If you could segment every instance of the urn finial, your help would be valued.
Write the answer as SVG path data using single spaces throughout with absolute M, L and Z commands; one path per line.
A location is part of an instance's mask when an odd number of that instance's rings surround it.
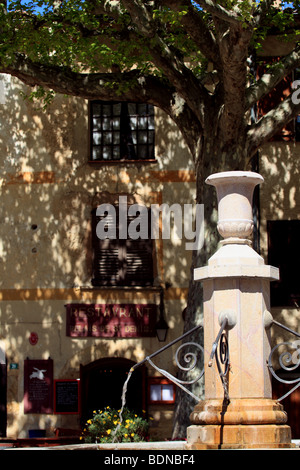
M 220 234 L 224 239 L 223 243 L 250 243 L 247 239 L 252 233 L 253 229 L 252 200 L 255 186 L 263 182 L 263 177 L 257 173 L 248 171 L 230 171 L 213 174 L 206 179 L 206 183 L 215 187 L 217 192 L 218 204 L 218 223 L 217 228 Z

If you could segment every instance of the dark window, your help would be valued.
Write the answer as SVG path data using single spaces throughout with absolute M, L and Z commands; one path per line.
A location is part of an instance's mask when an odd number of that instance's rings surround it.
M 118 210 L 116 210 L 116 221 L 112 221 L 115 224 L 116 238 L 112 238 L 98 239 L 96 232 L 96 227 L 102 216 L 96 215 L 96 209 L 92 213 L 93 247 L 94 260 L 93 263 L 93 275 L 92 284 L 96 286 L 148 286 L 153 284 L 153 251 L 152 240 L 150 236 L 146 239 L 141 238 L 133 239 L 119 239 L 119 229 Z M 133 217 L 128 216 L 127 220 L 129 225 Z M 149 225 L 149 236 L 150 234 L 150 222 Z
M 91 154 L 91 161 L 143 160 L 150 160 L 154 159 L 154 140 L 155 136 L 154 125 L 154 107 L 149 104 L 145 104 L 121 102 L 111 102 L 93 101 L 90 104 Z
M 300 254 L 300 220 L 283 220 L 279 221 L 267 221 L 268 237 L 268 263 L 280 269 L 280 280 L 271 282 L 271 306 L 285 306 L 296 307 L 300 301 L 300 283 L 299 276 Z

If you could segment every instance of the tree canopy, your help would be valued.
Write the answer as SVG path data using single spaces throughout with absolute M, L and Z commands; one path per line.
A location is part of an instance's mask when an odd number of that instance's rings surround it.
M 300 65 L 300 53 L 298 44 L 298 1 L 292 3 L 292 8 L 278 8 L 278 1 L 264 0 L 257 2 L 246 0 L 197 0 L 46 0 L 30 1 L 14 0 L 1 5 L 0 28 L 0 72 L 14 75 L 30 86 L 38 86 L 34 94 L 47 98 L 54 91 L 90 99 L 143 101 L 151 103 L 167 112 L 178 125 L 197 164 L 203 163 L 203 137 L 213 134 L 219 143 L 218 152 L 226 158 L 228 147 L 244 161 L 252 157 L 259 146 L 299 112 L 300 106 L 294 104 L 290 97 L 258 121 L 249 125 L 249 113 L 254 104 L 273 89 L 289 72 Z M 250 62 L 256 55 L 267 35 L 273 32 L 285 40 L 293 41 L 289 54 L 271 68 L 258 80 L 252 80 Z

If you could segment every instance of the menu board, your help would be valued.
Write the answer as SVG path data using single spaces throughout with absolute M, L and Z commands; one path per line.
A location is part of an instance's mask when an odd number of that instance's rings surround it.
M 35 360 L 26 359 L 24 362 L 24 413 L 40 413 L 49 414 L 53 412 L 53 360 L 49 358 L 48 360 Z
M 79 414 L 80 400 L 80 380 L 65 379 L 67 380 L 54 380 L 54 413 L 59 414 Z

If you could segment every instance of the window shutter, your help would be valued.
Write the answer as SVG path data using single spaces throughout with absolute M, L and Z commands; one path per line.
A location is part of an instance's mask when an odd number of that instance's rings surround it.
M 120 265 L 119 258 L 119 243 L 118 239 L 98 239 L 96 232 L 96 227 L 99 221 L 103 220 L 105 218 L 107 222 L 113 224 L 114 222 L 112 218 L 110 222 L 109 217 L 101 216 L 96 215 L 96 209 L 92 213 L 93 250 L 94 257 L 93 262 L 93 279 L 92 281 L 93 285 L 112 285 L 116 284 L 119 276 Z
M 153 284 L 153 272 L 152 249 L 152 245 L 151 240 L 140 240 L 142 239 L 135 240 L 128 239 L 126 242 L 126 248 L 125 271 L 126 273 L 125 278 L 128 285 L 138 285 L 145 286 Z
M 120 266 L 119 265 L 119 247 L 116 243 L 115 246 L 112 240 L 105 239 L 107 240 L 99 240 L 96 244 L 94 256 L 94 272 L 93 285 L 113 285 L 117 284 L 119 277 Z
M 153 263 L 152 242 L 151 238 L 134 240 L 129 238 L 121 241 L 118 237 L 118 218 L 117 216 L 116 239 L 99 239 L 96 234 L 96 227 L 98 223 L 104 216 L 97 216 L 94 210 L 92 216 L 93 236 L 93 252 L 94 256 L 93 265 L 93 275 L 92 284 L 96 286 L 112 286 L 117 285 L 129 286 L 133 285 L 140 286 L 148 286 L 153 284 Z M 132 218 L 128 217 L 128 224 Z M 118 209 L 115 213 L 118 215 Z

